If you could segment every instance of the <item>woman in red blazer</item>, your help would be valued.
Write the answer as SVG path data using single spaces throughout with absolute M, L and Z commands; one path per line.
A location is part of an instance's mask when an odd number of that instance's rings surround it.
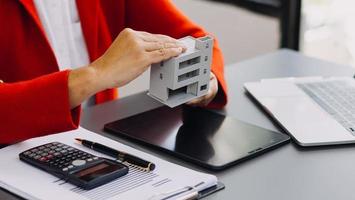
M 88 66 L 73 70 L 60 71 L 52 49 L 49 44 L 32 0 L 0 0 L 0 81 L 0 124 L 0 144 L 9 144 L 33 137 L 70 130 L 78 127 L 80 112 L 80 103 L 90 96 L 95 94 L 96 104 L 114 99 L 117 95 L 116 90 L 111 88 L 119 87 L 127 83 L 145 71 L 150 64 L 175 56 L 184 51 L 184 47 L 173 38 L 180 38 L 188 35 L 199 37 L 206 35 L 205 31 L 192 22 L 173 6 L 169 0 L 76 0 L 77 7 L 86 44 L 90 59 L 92 63 Z M 223 73 L 223 64 L 222 55 L 215 40 L 213 52 L 211 83 L 212 87 L 207 95 L 191 104 L 206 105 L 210 108 L 220 108 L 226 104 L 226 86 Z

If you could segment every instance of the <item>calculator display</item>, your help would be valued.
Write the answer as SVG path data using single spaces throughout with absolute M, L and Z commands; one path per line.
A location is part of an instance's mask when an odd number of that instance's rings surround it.
M 123 167 L 119 165 L 113 165 L 107 162 L 104 162 L 86 169 L 80 171 L 75 173 L 74 175 L 78 177 L 80 179 L 84 181 L 88 182 L 99 177 L 113 172 Z

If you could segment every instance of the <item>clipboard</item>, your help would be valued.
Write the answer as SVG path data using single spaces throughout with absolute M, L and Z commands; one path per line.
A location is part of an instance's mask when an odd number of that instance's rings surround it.
M 211 187 L 206 189 L 199 192 L 198 195 L 197 199 L 202 199 L 208 196 L 221 190 L 225 189 L 225 185 L 221 182 L 218 182 L 217 185 Z M 0 187 L 0 191 L 4 193 L 7 193 L 8 195 L 12 195 L 14 198 L 23 199 L 23 198 L 12 192 Z
M 221 190 L 225 189 L 225 185 L 221 182 L 220 183 L 218 180 L 217 185 L 211 187 L 204 190 L 200 191 L 198 196 L 197 199 L 201 199 L 210 195 Z
M 161 194 L 175 194 L 172 199 L 176 199 L 183 200 L 186 195 L 194 193 L 194 199 L 200 199 L 224 188 L 224 184 L 218 183 L 217 177 L 211 174 L 200 172 L 166 161 L 155 156 L 114 141 L 79 127 L 77 130 L 57 134 L 34 138 L 21 143 L 9 146 L 0 150 L 1 153 L 0 158 L 4 161 L 5 165 L 0 164 L 0 168 L 3 173 L 0 173 L 0 187 L 25 199 L 48 199 L 53 198 L 53 194 L 61 194 L 61 199 L 89 199 L 93 200 L 114 199 L 144 199 Z M 31 147 L 50 141 L 58 141 L 70 145 L 74 145 L 74 139 L 80 137 L 84 137 L 98 142 L 139 156 L 155 163 L 157 167 L 154 171 L 148 173 L 134 168 L 130 168 L 131 172 L 124 176 L 100 187 L 89 190 L 83 190 L 63 180 L 21 162 L 18 158 L 19 153 Z M 35 187 L 34 182 L 42 182 L 43 187 Z M 96 152 L 95 155 L 104 157 L 105 155 Z M 79 145 L 75 147 L 79 149 L 85 148 Z M 182 192 L 176 194 L 177 188 Z M 164 196 L 158 200 L 165 199 L 169 199 Z M 90 153 L 90 149 L 84 149 Z M 129 182 L 129 187 L 126 186 Z

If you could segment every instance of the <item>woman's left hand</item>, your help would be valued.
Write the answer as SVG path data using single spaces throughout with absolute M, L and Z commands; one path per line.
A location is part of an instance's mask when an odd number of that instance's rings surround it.
M 192 106 L 201 106 L 199 107 L 207 106 L 215 97 L 218 91 L 218 82 L 216 76 L 215 76 L 212 71 L 210 74 L 210 78 L 209 89 L 206 95 L 202 96 L 187 103 L 185 104 Z

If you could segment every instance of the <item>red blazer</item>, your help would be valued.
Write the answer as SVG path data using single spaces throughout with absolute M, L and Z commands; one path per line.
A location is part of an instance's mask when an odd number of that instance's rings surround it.
M 79 122 L 80 108 L 70 110 L 68 92 L 68 77 L 69 71 L 60 71 L 53 52 L 46 37 L 32 0 L 0 0 L 0 79 L 6 83 L 0 83 L 0 144 L 8 144 L 38 136 L 65 131 L 77 128 Z M 122 29 L 129 27 L 136 30 L 143 30 L 149 32 L 169 35 L 175 38 L 179 38 L 189 35 L 196 37 L 207 35 L 204 30 L 192 22 L 167 0 L 76 0 L 83 31 L 91 62 L 102 55 Z M 219 82 L 219 93 L 209 107 L 218 108 L 226 105 L 226 85 L 224 80 L 222 55 L 215 41 L 212 70 L 215 74 Z M 116 90 L 107 90 L 96 95 L 96 102 L 98 103 L 114 99 L 117 95 Z

